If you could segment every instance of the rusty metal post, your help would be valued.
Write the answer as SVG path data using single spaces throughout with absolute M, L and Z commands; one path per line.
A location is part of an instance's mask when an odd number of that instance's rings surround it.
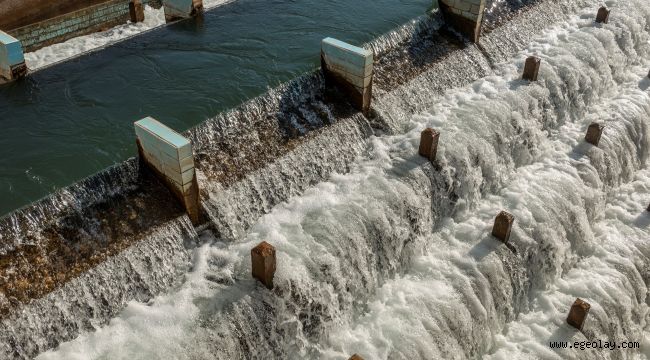
M 130 0 L 129 5 L 130 19 L 132 23 L 144 22 L 144 7 L 142 3 L 142 0 Z
M 537 81 L 540 67 L 541 63 L 541 59 L 534 56 L 532 56 L 527 58 L 524 69 L 523 75 L 522 79 L 530 81 Z
M 599 23 L 607 24 L 609 19 L 610 11 L 608 8 L 603 6 L 598 10 L 596 18 L 596 22 Z
M 421 138 L 419 148 L 419 154 L 433 162 L 436 159 L 438 144 L 440 133 L 432 128 L 427 128 L 421 132 Z
M 251 250 L 252 272 L 252 276 L 264 284 L 269 289 L 273 289 L 273 280 L 276 269 L 276 252 L 274 247 L 270 244 L 264 241 Z
M 349 359 L 350 360 L 364 360 L 360 355 L 356 354 L 352 355 Z
M 506 211 L 501 211 L 496 217 L 494 223 L 492 233 L 493 236 L 505 243 L 508 243 L 511 233 L 512 228 L 514 221 L 514 216 Z
M 598 145 L 605 127 L 604 125 L 597 123 L 593 123 L 589 125 L 586 136 L 585 137 L 585 141 L 597 147 Z
M 569 314 L 567 318 L 567 323 L 577 329 L 582 330 L 585 321 L 589 312 L 591 305 L 579 298 L 577 298 L 571 307 Z

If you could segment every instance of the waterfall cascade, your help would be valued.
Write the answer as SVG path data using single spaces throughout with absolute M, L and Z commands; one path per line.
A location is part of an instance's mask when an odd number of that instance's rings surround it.
M 346 359 L 355 352 L 369 359 L 420 358 L 639 358 L 650 351 L 648 295 L 650 214 L 645 213 L 650 187 L 650 79 L 644 79 L 650 64 L 650 5 L 644 0 L 608 1 L 614 15 L 608 24 L 593 24 L 597 1 L 492 2 L 480 46 L 467 44 L 443 27 L 436 17 L 423 17 L 367 45 L 378 54 L 372 115 L 367 118 L 351 109 L 337 94 L 325 88 L 320 75 L 305 75 L 187 132 L 195 147 L 196 164 L 209 226 L 197 233 L 185 216 L 163 199 L 168 193 L 131 161 L 63 191 L 6 219 L 0 226 L 0 262 L 14 295 L 0 298 L 0 309 L 6 309 L 0 330 L 0 351 L 9 357 L 55 359 L 174 357 L 179 359 L 292 358 Z M 250 277 L 250 249 L 263 240 L 276 247 L 278 267 L 271 292 Z M 643 349 L 632 351 L 550 349 L 549 341 L 584 341 L 598 339 L 640 341 Z M 576 296 L 590 301 L 593 309 L 582 333 L 571 329 L 563 321 Z M 420 133 L 427 126 L 441 131 L 437 161 L 430 163 L 416 154 Z M 515 225 L 508 245 L 489 236 L 493 218 L 502 209 L 515 215 Z M 520 81 L 524 60 L 531 53 L 543 59 L 538 82 Z M 598 148 L 583 142 L 586 127 L 594 121 L 606 125 Z M 53 261 L 51 249 L 70 249 L 72 264 Z M 80 271 L 58 278 L 57 274 L 71 264 Z M 33 272 L 41 277 L 29 279 L 20 274 Z M 94 238 L 100 244 L 83 248 Z

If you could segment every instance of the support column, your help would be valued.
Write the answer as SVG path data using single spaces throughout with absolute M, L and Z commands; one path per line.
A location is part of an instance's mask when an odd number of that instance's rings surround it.
M 264 284 L 269 289 L 273 289 L 273 280 L 276 269 L 276 252 L 274 247 L 270 244 L 264 241 L 251 250 L 252 272 L 252 276 Z
M 189 140 L 151 117 L 147 117 L 134 123 L 140 159 L 149 167 L 177 198 L 184 207 L 192 222 L 197 225 L 200 220 L 199 188 L 195 173 L 192 146 Z
M 0 83 L 5 82 L 9 82 L 24 77 L 27 73 L 27 67 L 24 58 L 22 45 L 20 41 L 6 33 L 0 31 Z
M 586 319 L 590 309 L 590 304 L 586 302 L 579 298 L 577 298 L 571 307 L 569 314 L 567 318 L 567 323 L 577 329 L 582 330 Z
M 514 216 L 506 211 L 501 211 L 496 218 L 493 226 L 492 235 L 504 243 L 508 243 L 511 233 L 512 228 L 514 221 Z
M 181 19 L 188 18 L 192 17 L 197 15 L 203 11 L 203 5 L 202 0 L 162 0 L 163 5 L 164 9 L 166 22 L 169 22 Z
M 478 43 L 479 41 L 484 13 L 486 0 L 438 0 L 440 9 L 444 17 L 445 22 L 470 39 L 473 43 Z
M 353 105 L 358 109 L 367 114 L 370 108 L 371 101 L 374 57 L 372 51 L 357 47 L 332 38 L 327 38 L 322 41 L 321 56 L 321 64 L 325 79 L 328 86 L 332 85 L 336 86 L 346 94 L 350 98 Z
M 533 81 L 537 81 L 540 67 L 541 63 L 541 59 L 534 56 L 532 56 L 527 58 L 524 69 L 523 78 L 524 80 Z
M 142 3 L 142 0 L 130 0 L 129 4 L 130 20 L 133 23 L 143 22 L 144 20 L 144 7 Z
M 598 145 L 605 127 L 603 125 L 596 123 L 591 123 L 588 128 L 587 133 L 585 137 L 585 141 L 597 147 Z

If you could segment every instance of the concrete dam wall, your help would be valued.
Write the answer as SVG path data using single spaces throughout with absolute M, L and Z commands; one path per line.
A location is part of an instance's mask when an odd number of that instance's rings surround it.
M 611 31 L 612 56 L 598 48 L 604 67 L 582 54 L 571 37 L 561 52 L 573 68 L 547 58 L 548 68 L 534 69 L 535 81 L 513 80 L 502 85 L 493 64 L 509 60 L 543 29 L 576 13 L 581 7 L 597 6 L 596 1 L 546 1 L 519 6 L 500 23 L 488 18 L 468 25 L 467 19 L 479 19 L 471 9 L 486 9 L 484 2 L 446 1 L 455 15 L 436 11 L 359 48 L 329 40 L 322 46 L 323 71 L 306 74 L 182 134 L 191 145 L 192 173 L 201 193 L 197 217 L 161 177 L 166 171 L 162 161 L 151 171 L 161 139 L 150 138 L 159 145 L 142 147 L 140 158 L 134 158 L 69 187 L 0 220 L 0 269 L 3 275 L 0 297 L 0 354 L 10 358 L 30 358 L 107 322 L 131 300 L 146 301 L 179 283 L 192 264 L 192 253 L 209 238 L 236 246 L 259 218 L 272 212 L 275 207 L 334 175 L 360 171 L 354 161 L 364 156 L 375 139 L 409 131 L 412 117 L 426 111 L 437 96 L 487 77 L 505 89 L 490 93 L 490 82 L 475 83 L 475 89 L 485 85 L 487 97 L 459 98 L 456 123 L 439 123 L 439 130 L 422 133 L 435 136 L 426 149 L 426 161 L 415 154 L 396 159 L 384 156 L 371 163 L 378 171 L 365 179 L 353 206 L 325 225 L 312 224 L 311 234 L 330 239 L 335 250 L 309 263 L 322 276 L 315 285 L 296 279 L 264 284 L 273 291 L 250 286 L 244 279 L 217 272 L 204 276 L 216 287 L 233 287 L 232 307 L 205 320 L 198 335 L 224 339 L 225 345 L 208 346 L 210 353 L 225 358 L 246 358 L 250 353 L 281 359 L 298 352 L 293 329 L 285 328 L 282 310 L 295 314 L 300 323 L 300 336 L 315 341 L 337 323 L 333 319 L 354 312 L 357 299 L 369 298 L 375 289 L 404 271 L 440 228 L 442 220 L 465 206 L 478 206 L 483 198 L 494 198 L 499 188 L 507 185 L 506 175 L 533 163 L 546 146 L 546 136 L 584 116 L 600 121 L 603 115 L 591 110 L 607 94 L 608 85 L 585 91 L 591 75 L 607 83 L 623 71 L 617 56 L 644 54 L 643 36 L 626 42 L 626 31 Z M 455 318 L 480 317 L 476 324 L 460 321 L 435 329 L 437 338 L 445 338 L 434 357 L 451 354 L 453 341 L 475 339 L 462 355 L 473 358 L 486 351 L 489 327 L 500 329 L 530 309 L 533 290 L 546 287 L 552 274 L 577 261 L 553 241 L 558 238 L 577 243 L 575 252 L 588 252 L 578 238 L 592 238 L 589 222 L 604 200 L 592 196 L 576 178 L 590 179 L 598 189 L 627 182 L 642 166 L 647 150 L 645 110 L 629 115 L 630 126 L 605 136 L 602 149 L 590 148 L 580 163 L 561 164 L 566 173 L 536 189 L 513 183 L 506 189 L 541 209 L 549 201 L 554 210 L 542 211 L 546 222 L 557 225 L 550 234 L 519 211 L 518 226 L 509 212 L 504 246 L 482 254 L 483 241 L 464 258 L 488 259 L 467 271 L 467 283 L 460 284 L 468 293 L 493 294 L 484 313 L 470 314 L 461 306 L 469 302 L 450 299 L 448 305 Z M 320 253 L 326 245 L 305 242 L 295 246 L 308 248 L 309 257 Z M 545 167 L 533 169 L 530 178 L 553 178 Z M 332 259 L 342 259 L 345 276 L 338 276 Z M 363 199 L 375 197 L 380 210 L 376 214 Z M 172 159 L 177 164 L 187 159 L 187 142 L 181 141 L 185 152 Z M 615 326 L 594 327 L 593 333 L 602 335 Z M 526 74 L 523 61 L 517 61 L 516 72 Z M 381 164 L 403 161 L 402 165 L 389 169 Z M 336 59 L 326 50 L 336 44 Z M 181 191 L 186 184 L 181 164 Z M 489 31 L 479 28 L 482 22 L 490 23 Z M 458 228 L 471 228 L 472 218 Z M 261 300 L 251 302 L 248 290 Z M 596 317 L 609 324 L 597 308 Z M 335 224 L 350 225 L 341 232 Z M 462 22 L 462 29 L 453 27 L 454 21 Z M 343 294 L 330 296 L 330 288 Z M 367 189 L 377 186 L 379 195 Z M 622 121 L 613 115 L 608 121 Z M 423 307 L 421 312 L 438 311 Z
M 129 0 L 73 0 L 63 1 L 29 0 L 22 1 L 4 0 L 0 2 L 0 12 L 4 16 L 0 18 L 0 30 L 7 32 L 21 41 L 26 52 L 31 51 L 78 36 L 108 29 L 114 26 L 125 23 L 130 20 L 129 5 Z M 160 7 L 162 2 L 143 0 L 144 4 Z

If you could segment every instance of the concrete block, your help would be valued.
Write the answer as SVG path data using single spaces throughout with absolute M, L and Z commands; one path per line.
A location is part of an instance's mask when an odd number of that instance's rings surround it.
M 19 40 L 4 32 L 0 31 L 0 78 L 4 78 L 5 81 L 12 81 L 25 76 L 27 72 L 27 68 L 25 63 L 22 44 Z
M 198 224 L 200 217 L 200 206 L 198 182 L 196 178 L 191 144 L 189 140 L 151 117 L 147 117 L 134 123 L 140 159 L 168 188 L 182 204 L 194 224 Z
M 532 56 L 527 58 L 524 69 L 523 75 L 522 79 L 530 81 L 537 81 L 540 67 L 541 63 L 541 59 L 534 56 Z
M 421 134 L 421 138 L 419 148 L 419 154 L 433 162 L 436 159 L 438 144 L 440 133 L 434 129 L 428 128 L 423 130 Z
M 610 11 L 609 9 L 605 7 L 602 7 L 598 10 L 596 18 L 596 22 L 599 23 L 607 24 L 609 19 Z
M 601 124 L 595 123 L 593 123 L 589 125 L 586 136 L 585 137 L 585 141 L 595 146 L 598 146 L 603 132 L 605 127 Z
M 197 15 L 203 11 L 203 5 L 202 0 L 162 0 L 165 16 L 166 21 L 169 22 L 181 19 L 186 18 L 192 17 Z
M 508 242 L 510 237 L 512 228 L 514 221 L 514 216 L 506 211 L 502 211 L 496 216 L 492 232 L 492 235 L 506 244 Z
M 468 37 L 470 41 L 478 43 L 481 32 L 481 26 L 483 19 L 485 9 L 485 5 L 486 0 L 438 0 L 439 6 L 446 23 L 462 34 Z
M 335 86 L 349 96 L 353 105 L 354 106 L 365 113 L 369 112 L 371 99 L 374 59 L 372 51 L 357 47 L 332 38 L 327 38 L 322 41 L 321 52 L 321 63 L 326 82 L 330 86 Z
M 251 250 L 252 272 L 252 276 L 264 284 L 269 289 L 273 289 L 273 280 L 276 269 L 276 252 L 274 247 L 268 243 L 264 241 Z
M 590 304 L 586 302 L 579 298 L 577 298 L 571 307 L 569 314 L 567 318 L 567 323 L 577 329 L 582 330 L 586 319 L 590 309 Z
M 144 22 L 144 7 L 142 3 L 142 0 L 130 0 L 129 5 L 130 19 L 132 23 Z

